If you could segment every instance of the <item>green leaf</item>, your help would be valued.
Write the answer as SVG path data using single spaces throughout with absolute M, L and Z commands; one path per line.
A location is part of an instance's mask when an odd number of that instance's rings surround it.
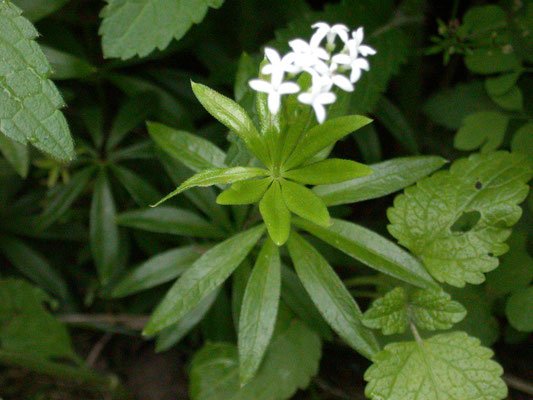
M 55 80 L 76 79 L 80 79 L 85 78 L 97 72 L 97 69 L 89 63 L 82 59 L 62 51 L 46 46 L 41 45 L 41 49 L 47 58 L 51 66 L 51 72 L 52 70 L 51 78 Z
M 398 107 L 384 96 L 382 95 L 375 111 L 376 117 L 403 146 L 413 154 L 420 154 L 415 132 L 402 112 Z
M 394 202 L 394 207 L 388 210 L 389 232 L 424 262 L 430 273 L 439 281 L 461 287 L 468 283 L 483 283 L 485 273 L 497 267 L 499 261 L 496 257 L 505 253 L 509 248 L 504 242 L 510 234 L 509 227 L 515 224 L 521 216 L 521 209 L 518 205 L 527 197 L 528 187 L 525 183 L 531 178 L 532 170 L 525 157 L 504 152 L 497 152 L 488 154 L 476 154 L 453 163 L 449 171 L 442 171 L 420 181 L 416 186 L 406 189 L 404 194 L 397 196 Z
M 90 212 L 90 229 L 89 238 L 91 250 L 101 283 L 105 286 L 110 280 L 116 271 L 116 265 L 120 255 L 120 241 L 119 230 L 115 221 L 116 209 L 110 185 L 107 177 L 105 171 L 102 171 L 98 177 L 95 184 L 93 194 Z
M 271 240 L 267 239 L 258 256 L 247 285 L 242 304 L 238 329 L 238 340 L 240 375 L 241 386 L 247 384 L 256 374 L 272 336 L 277 314 L 279 301 L 281 280 L 280 269 L 280 257 L 278 248 Z
M 529 286 L 529 287 L 519 290 L 512 294 L 509 298 L 506 305 L 505 312 L 510 324 L 519 331 L 525 332 L 529 332 L 533 331 L 533 286 Z
M 417 290 L 409 297 L 409 302 L 412 318 L 417 327 L 427 330 L 437 330 L 448 329 L 465 318 L 466 314 L 465 308 L 458 302 L 451 300 L 450 295 L 443 291 L 429 290 Z
M 527 154 L 532 162 L 533 160 L 533 121 L 520 127 L 515 133 L 513 138 L 511 142 L 511 147 L 512 151 L 518 153 Z
M 294 224 L 336 248 L 376 270 L 394 277 L 408 283 L 424 288 L 437 286 L 424 267 L 417 259 L 394 243 L 375 233 L 359 225 L 337 219 L 332 219 L 332 224 L 326 228 L 295 217 Z
M 0 132 L 0 151 L 6 159 L 12 166 L 19 175 L 24 178 L 26 177 L 29 171 L 30 163 L 30 158 L 29 149 L 24 145 L 6 136 Z
M 149 134 L 159 147 L 175 159 L 179 161 L 194 171 L 198 172 L 212 168 L 226 168 L 225 160 L 226 154 L 216 146 L 210 142 L 196 135 L 183 131 L 171 128 L 159 123 L 149 122 L 147 124 Z
M 523 96 L 521 90 L 516 86 L 505 93 L 501 95 L 495 96 L 497 95 L 491 95 L 491 99 L 502 108 L 509 111 L 521 111 L 523 107 Z
M 195 355 L 192 362 L 190 378 L 191 379 L 190 394 L 192 400 L 277 400 L 291 398 L 297 390 L 306 388 L 318 370 L 321 351 L 321 345 L 319 337 L 303 323 L 296 318 L 284 323 L 283 329 L 278 329 L 271 343 L 256 377 L 245 386 L 241 387 L 239 381 L 239 368 L 238 349 L 234 345 L 222 343 L 208 343 Z
M 520 72 L 513 72 L 511 73 L 499 75 L 495 77 L 490 77 L 485 80 L 485 88 L 490 96 L 499 96 L 503 95 L 511 90 L 516 85 L 517 81 L 521 74 Z
M 505 27 L 507 23 L 507 14 L 501 7 L 494 5 L 488 5 L 484 6 L 471 7 L 464 16 L 461 30 L 465 30 L 465 34 L 469 36 L 480 37 L 487 36 L 492 31 Z
M 72 348 L 70 338 L 64 325 L 48 312 L 42 303 L 48 300 L 46 294 L 39 289 L 22 280 L 6 279 L 0 281 L 0 349 L 30 356 L 40 359 L 59 358 L 74 360 L 78 359 Z
M 461 127 L 454 138 L 454 147 L 460 150 L 467 151 L 474 150 L 480 148 L 482 152 L 488 152 L 496 150 L 502 144 L 509 121 L 509 117 L 504 114 L 497 112 L 490 112 L 486 111 L 469 115 L 464 120 Z
M 295 148 L 283 165 L 284 170 L 290 170 L 300 165 L 322 150 L 335 143 L 348 134 L 353 132 L 373 121 L 367 117 L 356 115 L 351 116 L 341 117 L 329 120 L 312 128 L 303 134 Z
M 289 210 L 305 219 L 309 220 L 319 225 L 326 226 L 330 225 L 331 221 L 327 208 L 321 199 L 317 196 L 309 189 L 302 185 L 286 180 L 281 180 L 281 190 L 284 202 Z
M 365 165 L 350 160 L 338 159 L 333 158 L 314 163 L 300 168 L 288 171 L 283 174 L 286 178 L 291 179 L 304 184 L 316 185 L 325 184 L 331 184 L 345 181 L 369 175 L 373 172 L 371 168 Z
M 308 243 L 293 231 L 288 242 L 288 249 L 298 275 L 307 291 L 324 318 L 339 335 L 352 347 L 367 358 L 372 358 L 380 348 L 373 334 L 361 325 L 362 314 L 358 306 L 338 276 L 324 258 Z
M 279 246 L 283 245 L 287 241 L 290 231 L 290 227 L 291 215 L 283 199 L 279 182 L 275 181 L 266 192 L 259 204 L 259 209 L 268 230 L 269 235 L 274 242 Z
M 359 130 L 355 136 L 354 134 L 354 138 L 361 153 L 363 160 L 367 163 L 374 163 L 380 161 L 382 158 L 382 150 L 380 142 L 379 137 L 376 130 L 373 125 L 367 125 Z
M 504 53 L 501 48 L 477 48 L 465 56 L 465 64 L 470 71 L 480 74 L 492 74 L 519 70 L 522 67 L 519 59 L 515 53 Z
M 264 178 L 262 179 L 237 182 L 232 185 L 231 188 L 224 191 L 218 196 L 216 200 L 218 204 L 227 205 L 241 205 L 252 204 L 259 201 L 263 196 L 269 186 L 272 182 L 272 178 Z
M 149 322 L 144 331 L 144 335 L 152 335 L 178 321 L 198 305 L 202 299 L 224 282 L 245 258 L 264 232 L 264 226 L 261 225 L 236 235 L 215 246 L 202 255 L 182 276 L 172 287 L 152 315 Z
M 418 156 L 412 157 L 397 158 L 380 163 L 371 165 L 372 174 L 341 183 L 313 187 L 313 191 L 329 206 L 352 203 L 382 197 L 400 190 L 414 183 L 440 168 L 446 163 L 446 160 L 437 156 Z
M 112 171 L 136 203 L 140 206 L 148 206 L 158 200 L 161 196 L 159 192 L 149 183 L 131 170 L 117 164 L 110 167 Z
M 376 299 L 368 310 L 364 313 L 362 322 L 366 327 L 374 329 L 381 329 L 384 335 L 388 335 L 401 333 L 405 332 L 407 325 L 409 321 L 407 297 L 405 290 L 401 287 L 397 287 L 380 298 Z
M 200 102 L 208 112 L 220 122 L 240 137 L 244 142 L 250 151 L 266 166 L 270 166 L 271 159 L 267 149 L 251 119 L 246 113 L 242 107 L 227 97 L 222 95 L 206 86 L 192 82 L 192 88 L 194 93 Z
M 38 36 L 37 31 L 29 21 L 21 16 L 21 10 L 6 0 L 0 0 L 0 52 L 3 56 L 0 60 L 0 131 L 10 138 L 20 143 L 25 144 L 29 142 L 39 149 L 62 161 L 71 161 L 74 157 L 74 146 L 65 117 L 59 110 L 64 104 L 63 100 L 54 84 L 47 77 L 51 74 L 50 66 L 45 56 L 34 39 Z
M 166 251 L 155 256 L 142 263 L 127 273 L 114 287 L 111 293 L 112 297 L 125 297 L 170 281 L 178 277 L 196 261 L 202 253 L 203 249 L 196 245 L 177 248 Z
M 121 214 L 116 217 L 116 223 L 123 226 L 154 232 L 167 234 L 180 235 L 209 238 L 221 238 L 225 237 L 225 233 L 201 217 L 189 210 L 172 207 L 158 207 L 156 208 L 148 208 L 130 211 Z
M 198 186 L 202 187 L 223 184 L 228 184 L 260 177 L 268 176 L 268 171 L 264 169 L 255 167 L 233 167 L 231 168 L 224 168 L 208 169 L 198 173 L 184 182 L 175 190 L 155 204 L 151 207 L 155 207 L 188 189 Z
M 24 16 L 30 20 L 35 22 L 53 13 L 65 5 L 69 0 L 13 0 L 14 4 L 23 10 Z
M 365 372 L 365 380 L 369 382 L 365 390 L 365 395 L 374 400 L 404 400 L 408 395 L 410 400 L 431 400 L 450 399 L 473 400 L 503 400 L 507 395 L 507 388 L 501 377 L 503 370 L 498 364 L 490 359 L 494 355 L 491 350 L 481 346 L 478 340 L 467 335 L 462 331 L 453 333 L 436 335 L 422 342 L 404 342 L 389 344 L 373 358 L 374 364 Z
M 101 13 L 103 20 L 99 32 L 102 37 L 102 45 L 105 58 L 117 57 L 124 60 L 136 56 L 144 57 L 156 49 L 162 50 L 166 48 L 173 38 L 177 40 L 181 39 L 194 24 L 198 24 L 204 19 L 209 7 L 219 7 L 224 0 L 142 0 L 133 2 L 126 0 L 107 0 L 108 3 Z

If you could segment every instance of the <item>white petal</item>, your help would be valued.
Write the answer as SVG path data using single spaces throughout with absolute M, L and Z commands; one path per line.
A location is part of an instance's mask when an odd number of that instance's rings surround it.
M 317 22 L 311 26 L 314 29 L 325 29 L 329 30 L 330 29 L 330 25 L 325 22 L 320 21 L 318 22 Z
M 357 58 L 352 64 L 352 68 L 356 68 L 368 71 L 370 68 L 369 62 L 366 59 L 362 58 Z
M 357 68 L 353 68 L 351 74 L 350 79 L 352 83 L 354 83 L 358 81 L 360 79 L 361 75 L 361 69 Z
M 313 103 L 314 97 L 311 93 L 306 92 L 298 95 L 298 101 L 302 102 L 301 103 L 309 105 Z
M 338 54 L 333 56 L 332 61 L 337 64 L 346 65 L 350 65 L 352 62 L 352 58 L 347 54 Z
M 334 75 L 332 80 L 334 84 L 345 91 L 350 92 L 354 90 L 354 87 L 350 81 L 346 76 L 342 75 L 338 74 L 340 75 Z
M 310 43 L 311 47 L 316 47 L 320 46 L 321 43 L 324 38 L 328 33 L 329 28 L 327 29 L 318 29 L 312 36 L 310 40 Z
M 253 90 L 261 92 L 269 93 L 272 91 L 272 87 L 271 83 L 258 79 L 254 79 L 249 81 L 249 85 Z
M 272 73 L 273 69 L 273 65 L 271 64 L 265 64 L 261 70 L 261 73 L 265 75 L 270 75 Z
M 353 37 L 358 47 L 361 44 L 364 38 L 364 32 L 363 27 L 359 27 L 357 30 L 352 33 L 352 37 Z
M 313 104 L 313 108 L 315 112 L 316 117 L 319 124 L 321 124 L 325 121 L 326 117 L 326 111 L 324 107 L 320 104 Z
M 268 105 L 269 111 L 273 114 L 277 114 L 279 110 L 281 101 L 281 97 L 279 93 L 273 92 L 269 94 L 268 99 Z
M 280 62 L 281 58 L 279 54 L 275 49 L 269 48 L 268 47 L 264 50 L 266 58 L 270 61 L 271 64 L 276 64 Z
M 330 92 L 325 92 L 327 93 L 322 93 L 317 96 L 316 101 L 317 102 L 320 104 L 331 104 L 335 102 L 337 97 L 336 96 L 334 93 Z
M 302 39 L 295 39 L 289 42 L 289 46 L 293 49 L 294 52 L 299 53 L 305 53 L 309 52 L 310 48 L 310 47 L 309 43 L 308 43 Z
M 361 45 L 360 47 L 359 45 L 359 51 L 361 54 L 361 55 L 365 57 L 369 55 L 374 55 L 376 54 L 376 50 L 373 48 L 369 46 L 365 45 Z
M 324 49 L 320 47 L 317 47 L 314 51 L 314 52 L 318 58 L 325 60 L 328 60 L 330 57 L 329 53 Z
M 293 82 L 285 82 L 280 85 L 280 86 L 278 90 L 278 93 L 283 94 L 288 94 L 297 93 L 300 89 L 299 85 Z

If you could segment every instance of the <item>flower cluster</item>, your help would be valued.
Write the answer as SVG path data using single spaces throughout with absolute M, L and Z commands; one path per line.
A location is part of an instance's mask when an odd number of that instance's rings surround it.
M 350 34 L 348 27 L 342 24 L 329 25 L 323 22 L 318 22 L 311 26 L 316 30 L 309 42 L 301 39 L 296 39 L 289 42 L 292 51 L 282 57 L 277 51 L 271 48 L 265 48 L 265 55 L 268 62 L 261 70 L 262 75 L 268 75 L 271 80 L 253 79 L 249 83 L 252 89 L 268 94 L 268 106 L 271 114 L 278 114 L 281 102 L 281 95 L 300 93 L 300 87 L 296 82 L 285 80 L 303 72 L 309 73 L 313 81 L 308 91 L 298 94 L 298 100 L 302 103 L 312 106 L 319 124 L 326 120 L 326 106 L 335 102 L 337 97 L 333 90 L 334 86 L 351 93 L 354 89 L 354 85 L 360 78 L 363 70 L 368 71 L 370 67 L 366 57 L 377 53 L 372 47 L 363 44 L 364 32 L 362 26 Z M 341 42 L 340 52 L 334 53 L 339 46 L 336 41 L 338 37 Z

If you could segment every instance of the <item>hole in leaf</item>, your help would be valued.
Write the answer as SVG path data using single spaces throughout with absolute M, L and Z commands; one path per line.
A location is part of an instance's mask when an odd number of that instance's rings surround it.
M 479 190 L 482 189 L 483 185 L 480 181 L 477 181 L 475 184 L 475 189 Z
M 479 220 L 482 215 L 477 211 L 471 211 L 469 212 L 463 212 L 462 214 L 454 223 L 450 228 L 452 232 L 461 232 L 463 233 L 468 232 L 473 229 Z

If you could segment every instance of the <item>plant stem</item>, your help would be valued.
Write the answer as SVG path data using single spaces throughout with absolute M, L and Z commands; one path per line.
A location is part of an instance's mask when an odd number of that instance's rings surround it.
M 65 314 L 58 316 L 58 319 L 69 324 L 92 324 L 96 323 L 101 324 L 121 325 L 136 330 L 142 330 L 148 321 L 149 317 L 144 315 L 128 314 L 118 314 L 114 315 L 110 314 L 94 314 L 90 315 L 80 314 Z
M 506 382 L 508 386 L 523 393 L 533 396 L 533 384 L 530 383 L 518 378 L 511 375 L 504 375 L 503 378 L 505 382 Z

